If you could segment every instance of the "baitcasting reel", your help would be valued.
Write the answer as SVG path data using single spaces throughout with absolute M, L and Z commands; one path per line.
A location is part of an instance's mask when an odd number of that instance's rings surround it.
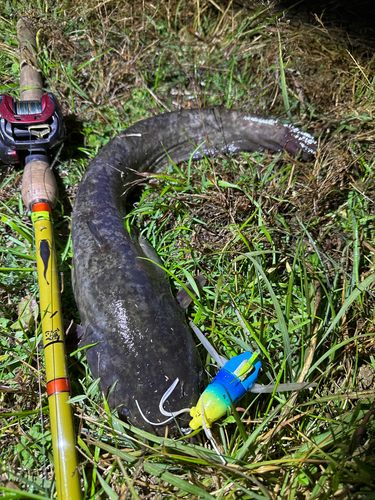
M 7 164 L 15 164 L 20 162 L 18 152 L 22 151 L 33 154 L 46 154 L 47 150 L 55 145 L 63 139 L 64 131 L 61 109 L 56 97 L 50 93 L 45 93 L 40 100 L 34 101 L 16 101 L 10 96 L 5 94 L 0 96 L 0 160 Z

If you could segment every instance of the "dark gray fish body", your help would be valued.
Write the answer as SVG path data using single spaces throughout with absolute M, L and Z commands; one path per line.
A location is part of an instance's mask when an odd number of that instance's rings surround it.
M 142 419 L 135 405 L 136 399 L 148 419 L 163 422 L 165 418 L 159 411 L 160 398 L 178 376 L 181 383 L 168 399 L 165 408 L 170 412 L 193 406 L 198 399 L 202 374 L 201 366 L 192 335 L 184 319 L 184 313 L 172 295 L 165 276 L 158 266 L 140 257 L 156 259 L 151 248 L 144 242 L 132 239 L 124 225 L 124 186 L 138 177 L 134 171 L 142 172 L 154 170 L 168 163 L 167 152 L 172 161 L 177 163 L 188 159 L 199 144 L 205 143 L 195 155 L 196 159 L 209 155 L 266 149 L 279 151 L 284 148 L 294 155 L 300 151 L 305 159 L 313 155 L 317 145 L 312 137 L 292 127 L 288 127 L 274 121 L 253 117 L 241 112 L 217 108 L 207 108 L 164 114 L 139 122 L 112 139 L 92 161 L 80 184 L 74 206 L 72 235 L 74 255 L 73 262 L 73 280 L 74 292 L 85 333 L 83 345 L 98 344 L 87 349 L 88 362 L 94 377 L 100 377 L 100 386 L 106 397 L 110 388 L 109 404 L 112 408 L 119 407 L 119 413 L 127 417 L 132 424 L 148 430 L 155 430 Z

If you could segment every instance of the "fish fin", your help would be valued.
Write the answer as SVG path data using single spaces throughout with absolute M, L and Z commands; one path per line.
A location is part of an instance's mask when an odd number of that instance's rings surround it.
M 140 235 L 138 238 L 138 242 L 141 250 L 146 258 L 150 260 L 156 264 L 155 269 L 155 270 L 158 274 L 164 278 L 165 278 L 165 272 L 163 268 L 164 266 L 160 259 L 155 250 L 149 242 L 144 237 Z
M 181 288 L 177 294 L 176 297 L 177 302 L 178 302 L 183 309 L 187 309 L 193 300 L 192 298 L 187 292 L 184 288 Z M 206 276 L 202 274 L 194 278 L 194 280 L 199 289 L 202 290 L 203 286 L 206 284 L 207 280 Z M 193 289 L 192 285 L 187 282 L 186 285 L 185 283 L 187 289 L 192 292 L 194 296 L 196 295 Z
M 86 334 L 86 330 L 80 325 L 76 325 L 76 329 L 78 342 L 80 342 Z
M 79 339 L 78 346 L 79 348 L 84 347 L 86 346 L 89 336 L 93 334 L 94 330 L 90 323 L 89 325 L 85 326 L 84 325 L 80 326 L 78 326 L 77 331 L 79 328 Z

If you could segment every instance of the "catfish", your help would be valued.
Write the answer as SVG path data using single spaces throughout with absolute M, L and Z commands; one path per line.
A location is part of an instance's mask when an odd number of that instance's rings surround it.
M 284 150 L 305 160 L 312 159 L 317 146 L 313 137 L 295 127 L 286 125 L 274 120 L 252 116 L 244 112 L 219 108 L 205 108 L 161 114 L 141 121 L 121 132 L 105 145 L 91 162 L 80 183 L 74 205 L 72 222 L 73 262 L 72 268 L 74 293 L 84 332 L 81 345 L 88 346 L 86 351 L 88 363 L 93 376 L 100 379 L 100 388 L 108 401 L 110 408 L 116 408 L 120 417 L 128 420 L 133 425 L 151 432 L 164 433 L 163 428 L 152 425 L 142 417 L 136 405 L 136 400 L 148 421 L 156 423 L 165 421 L 165 417 L 159 410 L 160 399 L 177 377 L 180 381 L 179 386 L 169 397 L 165 405 L 167 411 L 173 412 L 196 405 L 204 381 L 202 367 L 192 334 L 185 320 L 185 312 L 172 295 L 167 278 L 156 253 L 147 241 L 133 234 L 125 226 L 124 219 L 128 187 L 139 178 L 138 173 L 157 171 L 171 161 L 177 164 L 189 159 L 192 154 L 194 160 L 245 151 Z M 182 418 L 181 426 L 188 422 Z

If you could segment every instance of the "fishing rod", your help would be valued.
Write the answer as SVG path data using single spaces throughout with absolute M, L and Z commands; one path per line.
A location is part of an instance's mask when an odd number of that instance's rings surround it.
M 56 181 L 50 167 L 47 150 L 62 140 L 63 124 L 61 112 L 58 102 L 52 94 L 43 92 L 42 74 L 37 68 L 35 32 L 28 19 L 20 19 L 17 24 L 17 34 L 20 52 L 20 100 L 16 101 L 9 95 L 0 95 L 0 159 L 9 164 L 23 162 L 25 166 L 22 183 L 22 200 L 31 214 L 33 224 L 40 298 L 40 304 L 49 409 L 58 500 L 78 500 L 82 499 L 75 442 L 72 409 L 68 402 L 70 395 L 70 385 L 66 361 L 65 340 L 54 242 L 52 218 L 52 208 L 56 205 L 58 195 Z

